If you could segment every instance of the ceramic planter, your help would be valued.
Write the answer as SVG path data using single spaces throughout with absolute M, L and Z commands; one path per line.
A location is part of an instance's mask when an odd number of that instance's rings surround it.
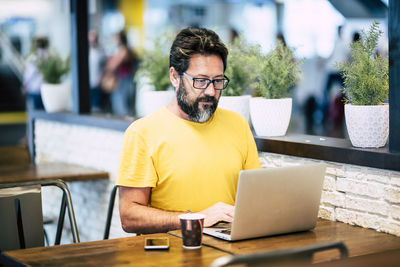
M 285 135 L 290 121 L 291 116 L 292 104 L 292 98 L 272 99 L 267 99 L 259 97 L 255 98 L 250 98 L 250 113 L 251 121 L 257 136 L 281 136 Z
M 146 91 L 142 93 L 141 106 L 142 104 L 141 116 L 146 116 L 163 107 L 170 103 L 175 96 L 175 91 L 170 90 L 168 91 Z
M 356 147 L 367 148 L 376 148 L 385 146 L 389 133 L 389 104 L 368 106 L 345 104 L 345 117 L 347 129 L 352 145 Z
M 47 112 L 58 112 L 65 111 L 69 110 L 71 98 L 71 87 L 70 83 L 54 84 L 43 83 L 41 86 L 41 95 L 44 106 Z
M 251 97 L 250 95 L 245 95 L 243 96 L 221 96 L 219 100 L 218 107 L 232 111 L 236 112 L 243 116 L 249 123 L 250 121 L 249 106 L 249 101 Z

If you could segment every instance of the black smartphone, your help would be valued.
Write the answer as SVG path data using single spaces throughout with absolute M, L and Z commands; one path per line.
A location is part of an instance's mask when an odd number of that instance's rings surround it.
M 145 238 L 145 242 L 144 249 L 147 250 L 165 250 L 169 249 L 169 238 L 165 237 L 155 237 L 153 238 Z

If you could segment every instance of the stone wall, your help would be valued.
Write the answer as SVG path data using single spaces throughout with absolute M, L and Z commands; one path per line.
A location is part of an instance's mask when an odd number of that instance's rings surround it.
M 110 180 L 75 182 L 68 183 L 71 193 L 81 241 L 89 241 L 102 239 L 103 235 L 110 191 L 115 182 L 119 156 L 122 144 L 123 132 L 43 120 L 36 120 L 35 128 L 36 162 L 61 161 L 96 168 L 110 173 Z M 400 236 L 400 173 L 351 165 L 328 162 L 328 164 L 320 206 L 319 217 L 331 220 L 335 220 L 381 231 Z M 268 153 L 260 152 L 260 159 L 263 167 L 276 167 L 302 164 L 308 162 L 315 162 L 315 160 Z M 57 188 L 43 188 L 44 213 L 46 217 L 57 218 L 60 206 L 61 194 Z M 129 236 L 130 234 L 124 233 L 120 224 L 117 197 L 110 234 L 110 238 Z M 55 223 L 46 226 L 51 244 L 54 239 L 56 227 Z M 62 243 L 72 242 L 70 233 L 63 233 Z M 66 220 L 65 226 L 70 227 Z

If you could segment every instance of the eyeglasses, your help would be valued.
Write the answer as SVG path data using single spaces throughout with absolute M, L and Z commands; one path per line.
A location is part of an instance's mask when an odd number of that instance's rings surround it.
M 229 82 L 229 78 L 224 75 L 224 78 L 220 79 L 222 78 L 212 80 L 207 78 L 194 78 L 187 74 L 183 72 L 183 75 L 193 80 L 193 87 L 197 89 L 207 89 L 210 84 L 213 83 L 214 89 L 217 90 L 222 90 L 226 88 Z

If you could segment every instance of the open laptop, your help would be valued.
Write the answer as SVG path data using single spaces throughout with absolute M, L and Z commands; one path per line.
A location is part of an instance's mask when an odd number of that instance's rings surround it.
M 315 227 L 317 220 L 323 182 L 325 174 L 326 165 L 322 163 L 314 163 L 299 166 L 295 166 L 276 168 L 267 168 L 251 170 L 243 170 L 239 174 L 234 214 L 233 223 L 229 224 L 218 224 L 212 227 L 204 228 L 203 233 L 231 241 L 273 235 L 295 232 L 309 230 Z

